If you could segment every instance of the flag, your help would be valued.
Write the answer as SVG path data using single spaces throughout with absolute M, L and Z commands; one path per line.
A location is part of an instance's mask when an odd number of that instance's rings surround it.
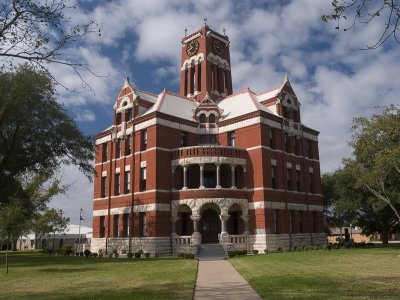
M 82 215 L 86 214 L 85 213 L 85 212 L 81 207 L 80 212 L 80 221 L 85 221 L 85 220 Z

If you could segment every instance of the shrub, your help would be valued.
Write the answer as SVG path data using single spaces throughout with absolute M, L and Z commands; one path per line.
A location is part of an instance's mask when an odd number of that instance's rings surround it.
M 80 253 L 79 251 L 79 256 L 83 257 L 84 256 L 84 252 L 82 250 Z
M 246 255 L 247 253 L 247 251 L 245 250 L 231 250 L 233 251 L 228 251 L 228 256 L 231 257 L 242 255 Z M 254 252 L 255 251 L 257 251 L 257 253 L 255 253 L 256 255 L 258 253 L 258 250 L 254 250 L 253 249 L 253 254 Z
M 128 258 L 132 258 L 134 255 L 134 253 L 130 252 L 128 252 L 127 255 Z
M 140 258 L 142 254 L 142 253 L 138 251 L 134 253 L 135 258 Z
M 178 258 L 189 259 L 194 259 L 194 254 L 189 253 L 185 253 L 181 252 L 183 253 L 178 253 Z
M 146 258 L 149 258 L 150 257 L 150 253 L 149 252 L 145 252 L 144 254 Z
M 92 253 L 92 257 L 97 257 L 98 255 L 98 253 Z
M 266 254 L 270 251 L 268 249 L 264 249 L 264 253 Z
M 109 258 L 112 258 L 113 257 L 113 253 L 111 252 L 108 254 Z
M 121 254 L 126 254 L 127 252 L 124 248 L 122 251 L 121 249 Z
M 114 253 L 115 258 L 118 258 L 119 257 L 119 253 L 117 252 L 118 253 Z
M 114 248 L 112 251 L 113 254 L 117 254 L 118 252 L 118 250 Z
M 255 255 L 259 253 L 259 250 L 254 250 L 256 249 L 252 250 L 253 254 L 255 254 Z
M 85 257 L 87 258 L 91 255 L 91 251 L 87 249 L 85 251 L 84 249 L 84 253 L 83 251 Z
M 283 252 L 283 251 L 282 247 L 279 246 L 277 250 L 279 252 Z
M 73 249 L 72 246 L 63 246 L 62 250 L 64 253 L 64 255 L 69 256 L 73 253 Z
M 325 249 L 329 251 L 333 250 L 332 249 L 332 245 L 331 244 L 327 244 L 329 245 L 326 245 Z

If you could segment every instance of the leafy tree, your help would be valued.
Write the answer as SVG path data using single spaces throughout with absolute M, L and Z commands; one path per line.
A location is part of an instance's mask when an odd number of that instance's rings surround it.
M 396 217 L 393 211 L 386 205 L 375 197 L 358 183 L 356 178 L 351 169 L 346 168 L 336 170 L 334 173 L 327 173 L 322 176 L 322 191 L 324 199 L 324 203 L 327 226 L 331 228 L 348 226 L 351 224 L 356 225 L 361 228 L 363 234 L 370 235 L 377 232 L 381 234 L 383 244 L 388 244 L 388 237 L 390 232 L 395 232 L 399 230 Z
M 398 43 L 400 43 L 398 36 L 397 37 L 400 24 L 400 0 L 334 0 L 332 1 L 333 11 L 330 13 L 322 16 L 322 21 L 336 21 L 337 23 L 336 29 L 340 30 L 343 26 L 344 31 L 355 29 L 357 25 L 365 26 L 375 21 L 382 22 L 382 32 L 378 40 L 367 46 L 363 49 L 376 49 L 389 40 L 393 40 Z M 342 25 L 344 21 L 345 25 Z
M 0 207 L 0 240 L 1 244 L 6 244 L 6 273 L 8 273 L 8 255 L 9 245 L 16 240 L 23 232 L 27 230 L 26 215 L 26 210 L 19 202 L 18 204 L 18 199 L 14 199 L 13 203 L 9 205 Z
M 38 241 L 42 239 L 44 235 L 57 231 L 63 231 L 67 226 L 69 222 L 69 218 L 62 217 L 56 209 L 46 209 L 45 211 L 36 213 L 29 227 L 34 232 L 35 236 L 35 248 L 38 248 Z
M 91 21 L 85 24 L 74 24 L 71 18 L 76 10 L 79 2 L 72 0 L 7 0 L 0 3 L 0 60 L 3 62 L 2 69 L 10 69 L 15 67 L 18 62 L 23 61 L 28 62 L 33 66 L 44 69 L 47 64 L 54 63 L 71 67 L 81 79 L 86 86 L 86 83 L 80 73 L 83 70 L 90 70 L 88 66 L 71 58 L 67 59 L 63 58 L 63 50 L 82 40 L 88 34 L 97 32 L 100 36 L 100 31 L 95 24 Z
M 22 187 L 20 177 L 33 178 L 30 174 L 44 174 L 49 178 L 63 164 L 73 164 L 79 166 L 80 170 L 90 178 L 93 173 L 92 161 L 94 156 L 94 143 L 91 137 L 84 136 L 72 119 L 55 99 L 54 83 L 47 71 L 37 71 L 26 65 L 13 72 L 0 73 L 0 188 L 2 192 L 0 204 L 9 202 L 10 197 L 18 193 L 20 198 L 26 198 L 23 194 L 29 191 L 29 185 L 25 187 L 27 191 Z
M 358 184 L 364 188 L 383 204 L 391 208 L 400 223 L 400 216 L 398 208 L 400 204 L 400 108 L 392 105 L 383 109 L 383 113 L 379 115 L 375 113 L 370 120 L 363 117 L 355 118 L 351 129 L 352 135 L 352 139 L 350 143 L 353 149 L 353 157 L 344 161 L 346 166 L 354 175 Z

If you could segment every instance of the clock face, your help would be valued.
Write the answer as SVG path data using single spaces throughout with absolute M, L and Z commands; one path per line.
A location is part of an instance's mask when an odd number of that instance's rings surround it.
M 196 54 L 199 48 L 199 42 L 196 40 L 191 40 L 187 45 L 186 49 L 186 53 L 190 56 L 192 56 Z
M 217 40 L 214 40 L 213 43 L 213 48 L 216 54 L 220 56 L 222 56 L 224 53 L 224 45 L 221 41 Z

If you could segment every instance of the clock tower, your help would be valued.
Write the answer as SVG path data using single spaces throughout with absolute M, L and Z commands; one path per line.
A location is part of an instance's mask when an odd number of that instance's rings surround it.
M 189 35 L 185 36 L 182 40 L 181 69 L 180 82 L 180 95 L 194 99 L 200 102 L 203 100 L 207 92 L 214 101 L 232 94 L 232 83 L 229 48 L 229 38 L 225 35 L 216 32 L 212 30 L 205 24 L 201 29 Z

